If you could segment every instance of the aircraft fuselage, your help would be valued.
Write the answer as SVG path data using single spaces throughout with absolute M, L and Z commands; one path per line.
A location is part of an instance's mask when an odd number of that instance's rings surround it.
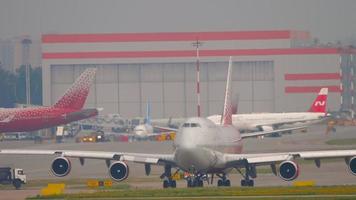
M 97 115 L 98 112 L 97 109 L 93 109 L 75 110 L 58 108 L 48 107 L 40 107 L 36 108 L 32 108 L 16 109 L 18 108 L 10 109 L 0 109 L 0 132 L 25 132 L 32 131 L 51 127 L 69 123 L 75 121 Z

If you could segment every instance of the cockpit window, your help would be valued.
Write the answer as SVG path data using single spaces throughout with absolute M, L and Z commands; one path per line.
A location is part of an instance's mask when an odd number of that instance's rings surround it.
M 183 127 L 190 127 L 190 124 L 189 123 L 185 123 L 184 122 Z
M 183 127 L 201 127 L 200 124 L 196 123 L 185 123 L 184 122 Z

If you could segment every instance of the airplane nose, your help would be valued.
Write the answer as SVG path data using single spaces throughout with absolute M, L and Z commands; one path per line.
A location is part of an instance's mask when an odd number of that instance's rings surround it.
M 193 132 L 189 130 L 184 130 L 177 134 L 176 140 L 175 142 L 177 146 L 182 148 L 189 149 L 196 148 L 199 144 L 200 139 L 197 133 Z

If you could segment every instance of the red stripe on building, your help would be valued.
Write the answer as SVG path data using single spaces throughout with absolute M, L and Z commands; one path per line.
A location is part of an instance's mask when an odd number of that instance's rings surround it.
M 187 50 L 185 51 L 139 51 L 117 52 L 81 52 L 47 53 L 43 53 L 42 56 L 43 59 L 87 59 L 110 58 L 155 58 L 178 57 L 195 57 L 197 53 L 193 50 Z M 290 49 L 249 49 L 227 50 L 200 50 L 200 56 L 207 57 L 233 56 L 245 56 L 268 55 L 293 55 L 316 54 L 336 54 L 339 52 L 338 49 L 332 48 L 311 48 L 301 49 L 294 48 Z
M 285 74 L 284 78 L 286 79 L 284 80 L 340 80 L 340 78 L 341 78 L 339 73 L 308 73 L 306 74 Z
M 319 92 L 321 88 L 327 87 L 329 89 L 329 93 L 330 92 L 340 93 L 341 91 L 340 86 L 333 85 L 331 86 L 297 86 L 291 86 L 285 87 L 285 93 L 317 93 Z
M 42 43 L 84 43 L 107 42 L 132 42 L 155 41 L 196 41 L 197 39 L 202 41 L 213 40 L 253 40 L 284 39 L 288 39 L 292 37 L 293 33 L 292 31 L 287 31 L 283 30 L 281 31 L 246 31 L 224 32 L 178 32 L 156 33 L 124 33 L 102 34 L 50 34 L 42 36 Z

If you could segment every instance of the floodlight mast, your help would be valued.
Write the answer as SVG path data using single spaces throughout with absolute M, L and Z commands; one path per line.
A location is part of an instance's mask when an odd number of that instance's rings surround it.
M 202 44 L 202 41 L 201 43 L 197 37 L 196 43 L 195 41 L 192 45 L 195 47 L 196 47 L 196 84 L 197 102 L 197 117 L 201 117 L 201 110 L 200 89 L 200 61 L 199 52 L 199 48 Z

